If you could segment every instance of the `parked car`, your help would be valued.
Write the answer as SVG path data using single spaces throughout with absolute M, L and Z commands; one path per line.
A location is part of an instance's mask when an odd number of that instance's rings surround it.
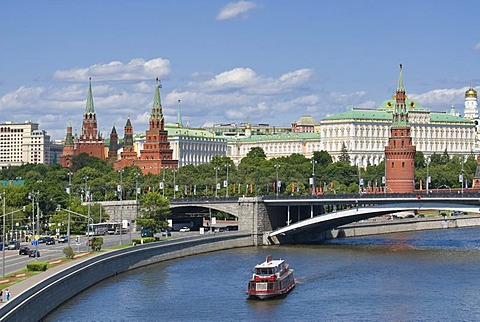
M 9 250 L 15 250 L 20 248 L 20 242 L 16 241 L 12 241 L 14 240 L 10 241 L 9 240 L 8 246 L 7 246 Z
M 150 229 L 142 229 L 141 232 L 141 237 L 154 237 L 154 234 L 152 230 Z
M 190 228 L 188 227 L 183 227 L 178 231 L 181 232 L 189 232 L 190 230 Z
M 48 245 L 54 245 L 55 243 L 55 239 L 52 237 L 45 237 L 45 244 Z
M 40 252 L 35 249 L 31 249 L 29 252 L 29 257 L 40 257 Z
M 64 243 L 68 242 L 68 236 L 60 236 L 57 240 L 58 243 Z
M 21 246 L 19 250 L 19 255 L 29 255 L 30 249 L 29 247 L 25 246 Z
M 45 241 L 46 237 L 41 237 L 38 239 L 38 243 L 45 243 Z

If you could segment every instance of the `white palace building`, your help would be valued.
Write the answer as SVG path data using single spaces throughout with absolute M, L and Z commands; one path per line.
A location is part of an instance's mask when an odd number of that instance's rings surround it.
M 307 117 L 303 117 L 292 126 L 292 132 L 266 135 L 251 135 L 251 127 L 247 123 L 244 135 L 227 138 L 227 154 L 237 165 L 252 147 L 259 147 L 264 150 L 268 158 L 275 158 L 290 155 L 295 152 L 301 154 L 310 159 L 315 151 L 325 150 L 331 155 L 334 161 L 338 161 L 344 145 L 348 152 L 352 165 L 364 166 L 380 163 L 384 157 L 384 149 L 387 144 L 390 126 L 392 122 L 392 111 L 395 103 L 392 99 L 382 103 L 378 109 L 354 109 L 334 115 L 328 116 L 317 124 Z M 450 155 L 468 155 L 479 152 L 476 125 L 478 121 L 477 91 L 471 86 L 465 93 L 465 116 L 461 118 L 452 106 L 450 112 L 433 112 L 424 108 L 417 102 L 410 99 L 406 100 L 413 141 L 417 151 L 422 151 L 427 158 L 434 153 L 441 154 L 446 150 Z M 305 127 L 314 127 L 314 132 L 308 131 L 294 131 Z

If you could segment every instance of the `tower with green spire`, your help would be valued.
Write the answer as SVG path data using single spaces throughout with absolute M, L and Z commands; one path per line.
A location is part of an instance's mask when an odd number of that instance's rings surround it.
M 407 97 L 405 93 L 402 71 L 402 64 L 400 64 L 400 70 L 397 88 L 394 96 L 395 102 L 395 108 L 393 112 L 393 117 L 388 144 L 385 148 L 385 156 L 386 192 L 391 193 L 409 193 L 414 192 L 415 187 L 414 174 L 414 161 L 416 152 L 416 148 L 412 142 L 411 130 L 408 119 L 408 112 L 405 101 Z
M 168 132 L 164 128 L 164 119 L 160 96 L 160 91 L 161 85 L 157 77 L 151 116 L 149 120 L 149 128 L 146 132 L 145 142 L 143 148 L 140 152 L 140 156 L 135 164 L 139 166 L 144 173 L 150 173 L 157 174 L 161 172 L 163 168 L 178 168 L 178 160 L 173 160 L 173 151 L 168 140 Z
M 105 159 L 105 149 L 104 142 L 103 138 L 99 135 L 96 116 L 94 105 L 92 90 L 92 82 L 90 77 L 89 80 L 89 84 L 85 109 L 83 116 L 82 131 L 76 143 L 75 155 L 78 155 L 82 153 L 86 153 L 90 156 L 97 157 L 101 159 Z

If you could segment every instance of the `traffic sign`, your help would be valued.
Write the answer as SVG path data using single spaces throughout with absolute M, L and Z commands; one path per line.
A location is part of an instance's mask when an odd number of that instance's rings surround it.
M 33 241 L 31 241 L 31 245 L 33 246 L 37 246 L 39 244 L 37 240 Z
M 37 235 L 36 234 L 34 238 L 37 242 L 39 240 L 39 236 Z

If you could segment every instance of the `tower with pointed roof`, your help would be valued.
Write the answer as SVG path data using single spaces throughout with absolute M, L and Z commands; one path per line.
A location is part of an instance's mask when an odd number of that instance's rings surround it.
M 120 159 L 115 162 L 114 167 L 117 171 L 126 167 L 135 165 L 138 158 L 137 153 L 134 148 L 133 139 L 133 128 L 129 117 L 128 116 L 124 130 L 124 137 L 123 141 L 124 143 L 122 152 L 120 154 Z
M 140 153 L 139 159 L 134 163 L 141 168 L 143 173 L 151 173 L 156 174 L 160 173 L 163 168 L 178 168 L 178 160 L 173 160 L 173 152 L 168 141 L 168 133 L 164 128 L 164 119 L 160 96 L 160 91 L 161 85 L 157 77 L 152 109 L 149 121 L 149 128 L 146 132 L 146 136 L 144 146 Z
M 118 145 L 118 135 L 114 124 L 111 132 L 110 135 L 110 140 L 108 150 L 108 160 L 111 161 L 115 161 L 117 158 L 117 154 L 119 146 Z
M 72 164 L 72 159 L 75 155 L 74 144 L 74 140 L 72 132 L 72 126 L 70 122 L 69 121 L 69 125 L 67 127 L 67 132 L 65 140 L 64 146 L 61 157 L 60 158 L 60 164 L 64 167 L 70 167 Z
M 409 124 L 408 115 L 408 110 L 405 102 L 407 98 L 403 81 L 402 66 L 400 63 L 400 71 L 396 93 L 394 97 L 395 101 L 392 124 L 390 128 L 390 135 L 387 146 L 385 146 L 385 156 L 386 188 L 388 193 L 409 193 L 414 191 L 414 161 L 416 152 L 416 148 L 412 143 L 411 129 Z
M 91 79 L 90 77 L 86 106 L 83 116 L 82 131 L 76 143 L 76 156 L 82 153 L 86 153 L 90 156 L 95 157 L 102 159 L 105 159 L 104 142 L 103 138 L 99 135 L 98 130 L 96 115 L 94 108 Z

